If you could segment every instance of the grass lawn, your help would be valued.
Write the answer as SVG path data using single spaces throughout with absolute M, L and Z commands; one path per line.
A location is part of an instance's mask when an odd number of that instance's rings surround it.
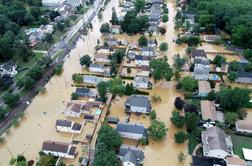
M 237 135 L 231 135 L 232 140 L 233 144 L 233 146 L 234 154 L 238 155 L 240 158 L 244 159 L 243 155 L 242 148 L 245 148 L 252 149 L 252 137 L 249 137 Z

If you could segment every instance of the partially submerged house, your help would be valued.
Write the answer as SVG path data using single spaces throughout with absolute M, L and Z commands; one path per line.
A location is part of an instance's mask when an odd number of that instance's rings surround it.
M 204 50 L 199 49 L 196 49 L 192 50 L 190 57 L 193 59 L 197 58 L 201 58 L 202 59 L 203 58 L 207 58 L 207 56 Z
M 75 102 L 68 102 L 64 111 L 64 113 L 67 117 L 71 117 L 78 118 L 80 117 L 82 113 L 87 112 L 89 112 L 91 108 L 92 107 L 86 104 L 87 103 Z
M 208 80 L 209 76 L 210 69 L 209 60 L 205 58 L 198 58 L 198 57 L 194 59 L 194 65 L 193 78 L 197 80 Z
M 135 58 L 135 64 L 138 66 L 149 66 L 149 62 L 151 61 L 152 57 L 140 55 L 136 55 Z
M 98 83 L 102 81 L 102 78 L 96 76 L 88 75 L 84 75 L 83 78 L 83 82 L 87 84 L 97 85 Z
M 201 108 L 202 118 L 202 119 L 207 121 L 208 120 L 214 121 L 217 120 L 217 113 L 215 105 L 215 103 L 216 102 L 207 100 L 204 100 L 200 101 Z
M 83 97 L 96 98 L 98 97 L 98 91 L 96 89 L 84 88 L 76 88 L 75 95 L 76 93 L 79 97 Z
M 110 54 L 114 53 L 114 48 L 109 46 L 107 46 L 103 45 L 105 46 L 100 46 L 97 51 L 97 53 Z
M 76 150 L 77 148 L 70 143 L 59 142 L 51 141 L 44 141 L 42 147 L 42 152 L 46 154 L 50 154 L 50 155 L 64 158 L 68 158 L 72 159 L 76 156 L 77 152 Z
M 213 43 L 219 41 L 217 40 L 221 40 L 221 37 L 218 35 L 203 35 L 203 38 L 205 42 Z
M 152 85 L 149 79 L 149 77 L 137 76 L 134 78 L 133 85 L 133 87 L 137 88 L 141 88 L 146 89 L 151 87 Z
M 250 133 L 252 133 L 252 122 L 248 120 L 240 120 L 236 121 L 235 127 L 236 125 L 236 131 Z
M 140 53 L 144 56 L 155 56 L 155 52 L 153 47 L 144 47 L 141 49 L 142 53 Z
M 122 145 L 119 150 L 118 157 L 123 164 L 123 166 L 137 166 L 142 165 L 144 164 L 144 160 L 145 156 L 144 157 L 144 152 L 136 147 L 132 146 Z
M 100 64 L 92 63 L 91 65 L 90 63 L 89 70 L 91 72 L 102 73 L 106 70 L 105 69 L 104 65 Z
M 110 116 L 108 117 L 106 117 L 106 121 L 109 123 L 116 124 L 119 122 L 119 118 L 118 117 L 114 117 Z
M 201 97 L 207 97 L 208 93 L 211 91 L 211 87 L 209 82 L 207 81 L 199 81 L 198 84 L 198 96 Z
M 238 83 L 251 84 L 252 82 L 252 73 L 250 72 L 238 72 L 238 78 L 234 81 Z
M 157 45 L 156 41 L 151 39 L 147 40 L 147 46 L 150 47 L 156 47 Z
M 112 25 L 111 28 L 111 32 L 114 34 L 120 34 L 122 32 L 121 27 L 121 25 Z
M 214 126 L 214 127 L 207 128 L 206 131 L 202 131 L 201 136 L 202 141 L 203 145 L 203 155 L 206 157 L 210 157 L 224 159 L 228 156 L 232 156 L 232 147 L 233 147 L 231 138 L 224 133 L 224 130 Z
M 81 124 L 73 122 L 73 121 L 66 120 L 62 120 L 60 119 L 56 121 L 56 125 L 55 126 L 57 131 L 62 132 L 77 133 L 81 133 L 82 129 L 83 126 Z
M 151 109 L 151 104 L 148 98 L 148 97 L 140 95 L 132 95 L 128 97 L 125 103 L 125 111 L 128 112 L 141 113 L 148 114 L 150 113 L 152 108 Z
M 111 61 L 110 60 L 107 54 L 98 53 L 94 55 L 94 61 L 97 63 L 107 64 Z
M 121 137 L 131 139 L 138 140 L 143 139 L 147 139 L 147 129 L 141 124 L 129 123 L 125 123 L 119 122 L 117 125 L 116 129 L 121 136 Z

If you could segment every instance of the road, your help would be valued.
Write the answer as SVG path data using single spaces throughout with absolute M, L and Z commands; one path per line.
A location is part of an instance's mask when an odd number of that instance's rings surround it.
M 51 56 L 62 50 L 64 51 L 64 54 L 59 57 L 53 61 L 52 65 L 48 68 L 46 70 L 41 79 L 36 84 L 26 95 L 22 97 L 18 105 L 14 108 L 12 110 L 7 116 L 0 124 L 0 136 L 10 125 L 11 127 L 12 120 L 20 113 L 25 110 L 28 106 L 27 102 L 31 102 L 38 92 L 38 87 L 42 87 L 46 84 L 53 74 L 54 72 L 54 68 L 57 64 L 62 63 L 63 63 L 65 57 L 70 50 L 69 48 L 73 47 L 74 44 L 70 43 L 71 44 L 67 44 L 74 35 L 78 33 L 80 29 L 89 24 L 93 19 L 103 5 L 102 0 L 96 0 L 94 4 L 87 13 L 81 17 L 80 18 L 78 22 L 62 37 L 60 41 L 52 46 L 48 51 L 49 54 L 46 53 L 45 56 L 49 55 L 50 56 Z M 16 89 L 15 85 L 12 89 Z

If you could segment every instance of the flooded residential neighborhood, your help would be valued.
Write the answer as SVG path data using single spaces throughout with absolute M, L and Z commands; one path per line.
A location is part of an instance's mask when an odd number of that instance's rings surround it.
M 177 166 L 188 165 L 199 166 L 250 166 L 252 162 L 252 109 L 250 97 L 252 79 L 250 59 L 241 53 L 240 49 L 234 49 L 228 48 L 230 40 L 222 41 L 220 35 L 214 35 L 206 39 L 205 35 L 209 33 L 202 23 L 198 26 L 198 13 L 189 10 L 193 2 L 168 0 L 135 1 L 127 0 L 92 1 L 97 8 L 75 3 L 69 6 L 76 7 L 77 13 L 83 10 L 88 10 L 82 13 L 67 33 L 75 39 L 73 47 L 67 48 L 62 54 L 52 58 L 52 65 L 54 76 L 46 78 L 48 81 L 32 100 L 22 101 L 26 108 L 21 116 L 1 136 L 2 140 L 0 146 L 0 166 L 4 166 L 18 164 L 21 156 L 25 157 L 24 164 L 29 165 L 49 166 L 49 159 L 52 165 L 83 166 L 91 165 L 98 166 L 140 165 Z M 60 74 L 56 74 L 57 65 L 62 64 Z M 50 59 L 50 52 L 47 48 L 45 55 Z M 59 30 L 62 23 L 55 24 Z M 83 18 L 82 28 L 78 27 Z M 21 89 L 26 88 L 25 80 Z M 66 1 L 60 5 L 68 5 Z M 64 35 L 62 44 L 66 40 Z M 64 15 L 60 12 L 58 17 Z M 71 32 L 79 35 L 70 34 Z M 197 25 L 199 29 L 195 30 Z

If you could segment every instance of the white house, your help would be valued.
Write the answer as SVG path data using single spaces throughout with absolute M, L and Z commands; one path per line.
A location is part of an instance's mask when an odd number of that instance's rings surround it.
M 135 64 L 138 66 L 149 66 L 149 61 L 150 63 L 151 58 L 147 56 L 137 55 L 135 55 Z
M 89 112 L 91 108 L 87 103 L 75 102 L 68 102 L 64 111 L 65 116 L 69 117 L 78 118 L 80 117 L 82 113 L 87 112 Z
M 195 58 L 194 61 L 194 67 L 193 78 L 197 80 L 208 80 L 209 76 L 210 69 L 209 60 L 206 58 Z
M 128 97 L 125 103 L 125 111 L 127 112 L 131 112 L 140 113 L 149 114 L 151 110 L 151 105 L 149 100 L 148 97 L 140 95 L 132 95 Z
M 83 88 L 76 88 L 75 94 L 76 94 L 80 97 L 97 98 L 98 97 L 98 93 L 97 89 Z
M 97 51 L 97 53 L 107 54 L 111 54 L 114 53 L 114 49 L 112 47 L 106 46 L 100 46 Z
M 63 120 L 58 120 L 57 119 L 56 124 L 55 126 L 57 131 L 62 132 L 77 133 L 81 133 L 83 125 L 82 127 L 82 125 L 78 123 L 74 123 L 73 121 Z
M 1 65 L 0 66 L 0 76 L 9 75 L 7 76 L 13 77 L 18 73 L 16 69 L 17 69 L 16 63 L 15 65 L 12 61 L 9 61 Z
M 138 140 L 143 139 L 147 139 L 147 130 L 142 124 L 126 123 L 119 122 L 117 125 L 116 129 L 121 136 L 121 137 L 131 139 Z
M 105 69 L 104 65 L 100 64 L 98 64 L 92 63 L 91 65 L 90 63 L 89 70 L 91 72 L 103 73 L 105 70 Z
M 146 89 L 150 87 L 151 85 L 150 80 L 149 82 L 149 77 L 137 76 L 136 78 L 135 76 L 133 83 L 133 87 L 137 88 L 141 88 Z
M 56 8 L 61 6 L 64 2 L 66 0 L 42 0 L 42 2 L 43 6 Z
M 117 156 L 123 164 L 123 166 L 135 166 L 142 165 L 144 164 L 144 160 L 145 156 L 144 157 L 144 152 L 136 147 L 132 146 L 124 145 L 122 145 L 119 150 L 119 152 Z
M 144 47 L 140 50 L 142 50 L 142 55 L 145 56 L 155 56 L 154 48 L 152 47 Z
M 94 61 L 97 63 L 102 63 L 106 64 L 110 62 L 110 61 L 107 54 L 98 53 L 100 54 L 95 54 L 94 57 Z
M 43 32 L 45 34 L 52 34 L 54 29 L 53 26 L 54 25 L 48 25 L 50 24 L 46 25 L 41 25 L 40 28 Z
M 87 84 L 97 85 L 98 83 L 102 81 L 102 78 L 96 76 L 88 75 L 84 75 L 83 78 L 83 82 Z
M 222 129 L 219 128 L 214 126 L 214 127 L 207 128 L 206 131 L 202 131 L 201 135 L 203 146 L 203 155 L 207 157 L 210 157 L 224 159 L 228 156 L 231 156 L 232 154 L 232 146 L 233 148 L 232 142 L 230 136 L 227 136 Z
M 248 120 L 240 120 L 236 121 L 235 127 L 236 125 L 236 131 L 243 132 L 252 133 L 252 122 Z
M 155 41 L 156 40 L 149 39 L 147 42 L 147 46 L 150 47 L 156 47 L 157 45 Z
M 50 155 L 59 157 L 73 159 L 76 155 L 77 154 L 76 147 L 69 143 L 58 142 L 52 141 L 44 141 L 42 147 L 42 152 L 44 152 L 46 154 L 50 154 Z

